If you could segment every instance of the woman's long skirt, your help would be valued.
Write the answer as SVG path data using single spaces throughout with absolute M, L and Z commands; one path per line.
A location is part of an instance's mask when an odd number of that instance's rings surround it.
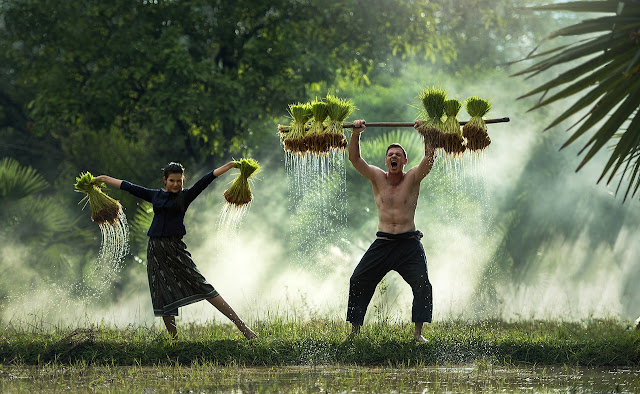
M 206 299 L 212 298 L 219 295 L 213 286 L 207 282 L 194 263 L 181 237 L 150 237 L 147 252 L 147 270 L 152 302 L 155 316 L 178 316 L 178 308 Z

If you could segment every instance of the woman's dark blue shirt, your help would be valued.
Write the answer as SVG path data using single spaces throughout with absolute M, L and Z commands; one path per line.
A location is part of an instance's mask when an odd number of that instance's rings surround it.
M 153 204 L 154 218 L 147 234 L 149 236 L 183 236 L 187 233 L 184 224 L 184 218 L 186 210 L 190 204 L 216 177 L 212 171 L 205 175 L 199 180 L 189 189 L 183 189 L 183 203 L 179 204 L 178 199 L 179 193 L 175 193 L 167 192 L 161 189 L 148 189 L 131 183 L 127 181 L 122 181 L 120 188 L 132 194 Z M 182 205 L 183 209 L 178 205 Z

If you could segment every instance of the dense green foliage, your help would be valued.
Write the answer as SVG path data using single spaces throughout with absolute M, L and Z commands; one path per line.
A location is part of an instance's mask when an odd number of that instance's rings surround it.
M 135 141 L 153 134 L 151 145 L 169 141 L 178 146 L 181 154 L 202 162 L 227 150 L 237 152 L 246 149 L 246 137 L 281 114 L 287 103 L 303 97 L 307 88 L 314 83 L 334 81 L 340 75 L 361 80 L 377 64 L 385 61 L 392 54 L 419 53 L 430 56 L 454 56 L 447 37 L 433 33 L 428 27 L 437 24 L 430 6 L 399 2 L 376 1 L 359 8 L 356 1 L 333 3 L 282 0 L 268 3 L 247 0 L 243 1 L 136 2 L 124 1 L 109 2 L 87 1 L 78 6 L 74 3 L 15 1 L 2 2 L 3 27 L 0 31 L 0 41 L 9 49 L 2 65 L 6 99 L 13 107 L 22 109 L 18 115 L 7 116 L 3 126 L 40 136 L 53 133 L 65 149 L 66 140 L 94 131 L 105 133 L 121 130 L 124 138 Z M 360 9 L 356 15 L 350 9 Z

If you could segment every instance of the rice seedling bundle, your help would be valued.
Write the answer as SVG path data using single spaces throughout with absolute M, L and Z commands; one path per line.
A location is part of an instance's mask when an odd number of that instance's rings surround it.
M 487 100 L 475 96 L 473 97 L 469 97 L 465 102 L 467 112 L 470 116 L 470 120 L 464 125 L 462 132 L 467 141 L 466 148 L 473 150 L 484 150 L 491 142 L 491 141 L 487 132 L 487 127 L 483 117 L 491 110 L 491 103 Z
M 355 109 L 355 106 L 348 100 L 342 99 L 328 94 L 326 97 L 327 110 L 329 119 L 325 130 L 324 137 L 328 148 L 339 150 L 344 150 L 347 146 L 347 141 L 344 133 L 342 124 Z M 327 149 L 323 152 L 326 152 L 330 149 Z
M 293 153 L 303 153 L 308 150 L 304 139 L 306 132 L 306 126 L 312 115 L 310 103 L 289 104 L 289 111 L 291 118 L 291 124 L 289 130 L 284 139 L 284 149 Z
M 453 99 L 449 99 L 444 102 L 444 106 L 446 117 L 443 127 L 444 131 L 443 140 L 443 147 L 446 153 L 452 155 L 461 155 L 466 149 L 459 122 L 457 117 L 462 105 L 459 100 Z
M 224 193 L 224 197 L 227 203 L 236 206 L 242 206 L 248 204 L 252 201 L 252 194 L 249 182 L 249 178 L 260 170 L 260 165 L 253 159 L 243 159 L 235 162 L 235 168 L 239 169 L 240 173 L 229 188 Z
M 419 126 L 418 131 L 434 148 L 444 148 L 444 124 L 442 120 L 445 110 L 446 93 L 444 89 L 433 88 L 426 88 L 420 93 L 419 97 L 424 108 L 425 117 L 425 121 Z
M 260 171 L 260 166 L 257 161 L 250 159 L 242 159 L 235 162 L 235 168 L 239 169 L 240 173 L 229 188 L 224 192 L 224 196 L 226 203 L 222 209 L 218 225 L 220 229 L 232 229 L 237 230 L 243 218 L 249 210 L 250 203 L 253 197 L 250 186 L 249 178 Z
M 85 172 L 80 174 L 76 179 L 75 190 L 87 194 L 80 202 L 88 200 L 91 212 L 91 220 L 99 224 L 108 223 L 112 224 L 117 222 L 119 216 L 122 212 L 122 208 L 119 202 L 106 194 L 102 190 L 103 182 L 96 181 L 90 172 Z
M 329 115 L 329 109 L 327 103 L 317 100 L 309 104 L 311 109 L 312 117 L 308 133 L 304 138 L 304 142 L 307 147 L 309 152 L 316 153 L 329 151 L 328 140 L 325 136 L 325 127 L 324 122 Z
M 120 203 L 103 192 L 104 183 L 100 181 L 96 181 L 90 172 L 85 172 L 76 177 L 75 190 L 87 194 L 80 202 L 81 203 L 86 200 L 90 206 L 92 221 L 98 223 L 102 237 L 102 241 L 98 257 L 98 262 L 111 264 L 108 268 L 100 266 L 100 269 L 110 277 L 113 277 L 120 267 L 120 263 L 128 252 L 129 248 L 129 234 L 127 220 Z

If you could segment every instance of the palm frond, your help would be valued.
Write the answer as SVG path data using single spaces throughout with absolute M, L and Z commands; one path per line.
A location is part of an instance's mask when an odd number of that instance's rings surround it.
M 607 143 L 612 139 L 615 133 L 624 123 L 628 118 L 636 109 L 640 100 L 640 91 L 636 90 L 634 93 L 630 94 L 627 98 L 615 111 L 586 144 L 583 150 L 590 146 L 591 148 L 579 166 L 578 170 L 583 166 Z M 593 113 L 594 120 L 587 119 L 581 127 L 585 131 L 600 120 L 614 108 L 608 108 L 604 105 L 601 107 L 599 106 Z M 611 94 L 614 105 L 618 105 L 617 97 Z M 640 83 L 633 85 L 637 88 Z M 581 132 L 580 128 L 576 133 Z M 600 112 L 597 116 L 595 112 Z
M 577 86 L 568 88 L 557 94 L 559 95 L 558 99 L 567 97 L 579 93 L 586 88 L 593 86 L 595 86 L 593 89 L 580 98 L 567 110 L 544 129 L 548 130 L 582 110 L 586 108 L 593 103 L 608 91 L 609 91 L 615 87 L 621 82 L 615 73 L 607 73 L 602 77 L 606 79 L 600 80 L 599 81 L 593 77 L 586 81 L 581 81 Z M 557 101 L 555 97 L 551 102 L 551 98 L 544 104 L 547 105 L 555 101 Z M 538 104 L 532 108 L 532 110 L 542 107 Z M 580 86 L 585 86 L 581 89 L 579 89 Z
M 609 50 L 616 44 L 618 40 L 628 40 L 627 46 L 632 46 L 628 32 L 618 32 L 610 34 L 608 33 L 586 41 L 582 44 L 566 48 L 555 55 L 545 59 L 522 71 L 513 75 L 519 75 L 530 74 L 527 78 L 535 76 L 553 67 L 566 63 L 574 61 L 583 57 L 597 54 L 600 52 Z
M 580 23 L 561 29 L 553 33 L 550 37 L 551 38 L 562 36 L 569 36 L 593 33 L 605 31 L 611 31 L 613 26 L 615 25 L 617 29 L 636 28 L 638 27 L 638 20 L 633 17 L 629 17 L 607 16 L 607 17 L 585 20 Z
M 545 92 L 553 88 L 573 81 L 583 75 L 590 73 L 590 78 L 586 80 L 580 80 L 584 83 L 590 83 L 594 80 L 598 80 L 611 73 L 610 69 L 619 63 L 628 64 L 632 54 L 627 51 L 625 46 L 621 45 L 617 48 L 613 48 L 606 52 L 576 67 L 564 72 L 552 80 L 536 88 L 519 98 L 524 98 L 541 92 Z M 562 96 L 558 94 L 558 100 L 586 88 L 577 83 L 572 90 Z M 538 105 L 546 105 L 549 99 Z
M 640 185 L 639 155 L 640 145 L 640 92 L 640 31 L 640 0 L 621 1 L 607 0 L 603 1 L 579 1 L 546 5 L 526 8 L 530 10 L 609 13 L 614 15 L 598 16 L 553 32 L 546 39 L 561 37 L 587 35 L 587 39 L 573 45 L 558 47 L 544 52 L 544 56 L 531 54 L 522 60 L 535 60 L 536 63 L 513 75 L 525 75 L 529 78 L 561 65 L 570 64 L 571 68 L 520 97 L 523 98 L 542 93 L 543 97 L 530 110 L 538 109 L 582 94 L 544 130 L 551 128 L 577 114 L 586 110 L 586 114 L 575 123 L 576 128 L 561 148 L 568 146 L 588 133 L 592 133 L 579 154 L 584 156 L 578 167 L 577 172 L 614 138 L 620 137 L 597 182 L 609 174 L 607 185 L 619 171 L 629 184 L 623 197 L 635 195 Z M 630 125 L 621 134 L 616 134 L 626 124 Z M 551 90 L 555 92 L 546 97 Z M 604 33 L 595 37 L 595 33 Z
M 626 165 L 620 177 L 620 181 L 617 188 L 619 190 L 622 182 L 633 161 L 638 162 L 640 158 L 640 133 L 623 133 L 620 137 L 619 141 L 606 165 L 600 178 L 598 181 L 602 180 L 606 173 L 612 171 L 607 181 L 607 185 L 611 182 L 621 166 L 626 162 Z M 627 130 L 634 128 L 640 128 L 640 113 L 636 112 Z
M 34 169 L 28 166 L 21 166 L 19 162 L 12 158 L 6 157 L 0 161 L 0 196 L 9 200 L 17 200 L 40 192 L 46 189 L 49 185 L 47 181 Z
M 529 7 L 525 8 L 528 10 L 541 11 L 561 11 L 584 12 L 594 12 L 601 13 L 616 12 L 619 1 L 617 0 L 606 0 L 604 1 L 576 1 L 572 2 L 551 4 Z
M 142 201 L 139 205 L 133 218 L 129 224 L 131 241 L 139 246 L 146 245 L 148 238 L 146 234 L 152 223 L 154 215 L 152 204 L 146 201 Z

